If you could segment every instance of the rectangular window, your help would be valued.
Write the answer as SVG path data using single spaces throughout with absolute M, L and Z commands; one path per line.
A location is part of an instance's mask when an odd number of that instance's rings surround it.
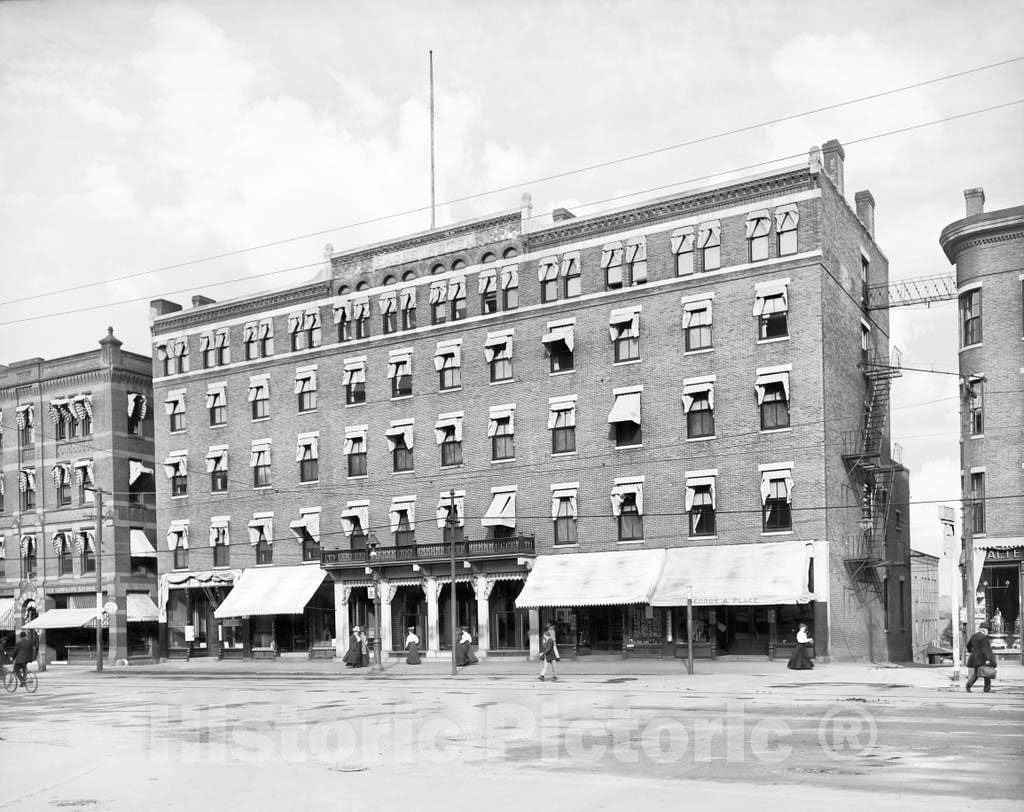
M 799 212 L 796 204 L 788 204 L 775 209 L 775 223 L 777 236 L 778 256 L 784 256 L 796 253 L 798 249 L 797 238 L 797 230 L 799 219 Z
M 556 494 L 555 498 L 556 504 L 554 510 L 554 545 L 574 545 L 578 543 L 576 511 L 574 505 L 575 497 L 567 495 L 561 496 Z
M 414 471 L 414 453 L 412 448 L 406 445 L 406 442 L 403 436 L 400 434 L 388 437 L 393 445 L 392 453 L 393 459 L 393 468 L 394 472 Z
M 335 314 L 335 319 L 337 327 L 337 339 L 340 344 L 352 340 L 353 336 L 353 325 L 348 313 L 347 308 L 343 306 L 336 309 Z
M 478 281 L 480 298 L 480 305 L 481 313 L 485 315 L 497 312 L 498 308 L 497 276 L 496 271 L 492 270 L 480 274 Z
M 367 471 L 366 437 L 365 430 L 352 429 L 346 431 L 344 451 L 347 461 L 347 474 L 349 478 L 367 476 Z
M 792 520 L 789 472 L 767 472 L 762 475 L 763 525 L 763 532 L 775 532 L 792 530 Z
M 417 328 L 416 307 L 416 289 L 412 286 L 399 291 L 399 306 L 402 330 L 411 330 Z
M 713 485 L 709 483 L 703 484 L 695 484 L 687 483 L 687 509 L 689 520 L 689 533 L 690 537 L 707 536 L 712 536 L 716 534 L 716 517 Z
M 366 377 L 365 363 L 361 361 L 351 361 L 345 363 L 343 377 L 346 394 L 346 405 L 364 404 L 366 400 L 366 387 L 365 383 Z
M 447 302 L 443 300 L 439 302 L 431 304 L 431 318 L 432 324 L 436 325 L 445 323 L 447 319 L 447 313 L 448 307 Z
M 451 321 L 456 321 L 465 319 L 466 315 L 466 286 L 464 277 L 455 277 L 449 281 L 448 296 L 450 308 L 449 309 L 449 317 Z
M 609 332 L 614 348 L 614 361 L 617 363 L 640 360 L 640 310 L 636 309 L 622 309 L 612 311 L 609 322 Z
M 346 386 L 346 403 L 350 405 L 365 403 L 366 399 L 365 382 L 355 382 Z
M 225 543 L 217 543 L 213 549 L 213 563 L 214 567 L 226 567 L 230 565 L 230 546 Z
M 267 539 L 263 530 L 259 530 L 259 539 L 256 545 L 256 565 L 269 565 L 273 563 L 273 544 Z
M 399 513 L 399 519 L 394 533 L 395 545 L 399 547 L 407 547 L 415 544 L 415 530 L 410 520 L 408 510 L 402 510 L 397 512 Z
M 556 324 L 548 324 L 548 331 L 542 338 L 542 343 L 549 360 L 550 373 L 554 373 L 570 371 L 574 369 L 574 354 L 575 332 L 573 324 Z
M 175 548 L 173 555 L 173 563 L 174 569 L 187 569 L 189 565 L 189 560 L 188 549 L 184 548 L 179 545 L 179 546 Z
M 439 388 L 443 391 L 461 388 L 461 346 L 457 344 L 445 345 L 439 344 L 435 353 L 434 364 L 439 376 Z
M 615 424 L 615 443 L 616 447 L 622 447 L 637 446 L 642 444 L 642 429 L 641 425 L 630 421 L 624 421 Z
M 226 422 L 226 405 L 222 403 L 214 406 L 209 409 L 209 422 L 210 426 L 215 426 L 224 425 Z
M 37 574 L 37 558 L 34 543 L 21 557 L 22 569 L 23 578 L 31 580 L 35 578 Z
M 455 426 L 447 426 L 443 428 L 444 436 L 440 445 L 441 451 L 441 463 L 442 467 L 455 466 L 459 466 L 463 464 L 462 440 L 457 438 Z
M 318 434 L 309 435 L 300 435 L 297 442 L 296 453 L 296 460 L 299 465 L 299 472 L 300 482 L 306 483 L 319 481 L 318 458 Z
M 227 470 L 215 470 L 210 473 L 210 484 L 211 492 L 218 493 L 222 493 L 228 491 L 228 474 Z
M 263 419 L 269 417 L 269 394 L 264 387 L 251 402 L 251 416 L 253 420 Z
M 624 252 L 621 243 L 612 243 L 605 246 L 602 250 L 602 267 L 605 273 L 605 283 L 606 291 L 623 288 L 623 264 Z
M 698 236 L 698 247 L 701 253 L 702 272 L 718 269 L 721 265 L 721 229 L 719 220 L 699 225 Z
M 513 352 L 512 336 L 507 334 L 489 334 L 485 344 L 485 356 L 489 364 L 491 382 L 496 382 L 512 380 L 513 373 L 512 350 Z
M 982 343 L 982 292 L 979 288 L 967 292 L 960 296 L 959 302 L 961 322 L 961 348 Z
M 398 331 L 398 315 L 396 311 L 393 310 L 382 314 L 382 332 L 385 334 L 390 334 Z
M 558 298 L 559 274 L 559 262 L 557 258 L 552 256 L 541 260 L 538 265 L 538 277 L 540 286 L 541 302 L 555 302 Z
M 412 362 L 411 351 L 394 351 L 390 354 L 388 372 L 391 383 L 391 398 L 409 397 L 413 393 L 411 369 Z
M 300 481 L 304 483 L 315 482 L 319 480 L 318 471 L 318 459 L 305 459 L 300 462 Z
M 552 408 L 549 419 L 551 431 L 552 449 L 552 454 L 570 453 L 576 451 L 575 438 L 575 403 L 567 408 Z
M 625 251 L 625 263 L 629 284 L 634 285 L 647 283 L 647 260 L 646 241 L 644 237 L 630 239 L 626 244 Z
M 493 460 L 515 459 L 514 428 L 512 415 L 498 417 L 492 416 L 489 431 L 491 438 Z
M 63 532 L 61 536 L 59 557 L 58 562 L 59 576 L 71 576 L 74 574 L 73 567 L 73 558 L 71 546 L 67 540 L 66 536 Z
M 71 474 L 69 469 L 64 469 L 57 484 L 57 497 L 58 505 L 63 506 L 70 505 L 72 501 L 70 487 Z
M 317 407 L 317 394 L 315 390 L 301 391 L 298 396 L 298 411 L 303 412 L 314 411 Z
M 974 535 L 986 535 L 985 496 L 985 472 L 972 472 L 970 476 L 971 494 L 970 506 L 972 531 Z
M 765 209 L 749 213 L 746 220 L 746 230 L 748 245 L 748 257 L 750 262 L 762 261 L 769 258 L 769 244 L 771 221 L 769 211 Z
M 256 488 L 267 487 L 271 485 L 271 451 L 269 445 L 264 445 L 254 445 L 251 451 L 250 462 L 253 478 L 253 486 Z
M 790 412 L 788 396 L 785 385 L 780 382 L 766 383 L 760 390 L 762 394 L 760 409 L 761 430 L 770 430 L 790 427 Z
M 868 258 L 862 254 L 861 257 L 861 297 L 862 305 L 866 307 L 869 302 L 869 280 L 870 262 Z
M 642 417 L 641 406 L 642 390 L 637 388 L 632 390 L 613 390 L 615 400 L 611 411 L 608 416 L 608 421 L 613 427 L 616 447 L 632 446 L 642 444 Z
M 686 410 L 687 438 L 692 439 L 715 436 L 715 427 L 712 395 L 712 391 L 710 387 L 702 391 L 694 391 L 688 395 L 684 386 L 684 402 L 688 400 L 689 404 Z
M 620 512 L 618 518 L 618 540 L 623 541 L 641 540 L 644 538 L 643 521 L 635 493 L 622 494 Z
M 700 302 L 689 302 L 684 305 L 683 319 L 684 331 L 685 351 L 690 352 L 708 349 L 713 347 L 712 318 L 712 308 L 710 300 Z
M 185 423 L 184 420 L 185 416 L 183 411 L 171 413 L 169 421 L 169 428 L 170 432 L 174 432 L 183 431 L 185 427 Z
M 621 331 L 614 341 L 614 359 L 616 363 L 620 362 L 631 361 L 640 359 L 640 348 L 639 337 L 631 334 L 630 330 L 626 329 Z
M 979 379 L 975 380 L 968 379 L 968 417 L 970 434 L 976 436 L 984 434 L 984 381 Z
M 183 473 L 175 473 L 171 479 L 171 496 L 183 496 L 187 495 L 187 475 Z
M 695 237 L 694 230 L 692 226 L 678 229 L 671 234 L 671 246 L 675 261 L 675 271 L 677 276 L 685 276 L 693 274 L 695 270 L 694 257 L 694 247 Z
M 572 256 L 563 257 L 562 268 L 562 272 L 564 280 L 564 298 L 574 298 L 579 297 L 582 293 L 581 268 L 580 252 L 573 252 Z

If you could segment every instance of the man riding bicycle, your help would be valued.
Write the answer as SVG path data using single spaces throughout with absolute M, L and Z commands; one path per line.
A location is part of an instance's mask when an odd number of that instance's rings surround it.
M 13 670 L 15 675 L 18 679 L 21 686 L 26 687 L 27 664 L 32 660 L 33 650 L 32 642 L 28 639 L 26 631 L 22 631 L 18 640 L 13 650 Z

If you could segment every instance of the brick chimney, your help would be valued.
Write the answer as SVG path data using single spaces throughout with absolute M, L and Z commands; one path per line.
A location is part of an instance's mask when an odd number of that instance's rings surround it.
M 113 327 L 108 327 L 107 335 L 99 341 L 101 348 L 101 358 L 103 363 L 110 367 L 119 366 L 121 363 L 121 347 L 123 343 L 115 337 Z
M 193 308 L 215 303 L 216 300 L 203 295 L 193 295 L 191 300 Z
M 181 305 L 166 299 L 156 299 L 150 301 L 150 316 L 151 320 L 158 317 L 182 310 Z
M 825 174 L 832 180 L 840 195 L 844 195 L 844 170 L 845 152 L 838 140 L 832 139 L 822 145 Z
M 966 216 L 978 215 L 984 213 L 985 194 L 982 187 L 964 189 L 964 194 L 966 209 Z
M 869 190 L 863 190 L 855 193 L 855 203 L 857 214 L 862 223 L 873 239 L 875 235 L 875 201 L 872 194 Z
M 552 218 L 554 222 L 558 222 L 571 219 L 575 219 L 575 215 L 569 210 L 563 207 L 557 207 L 552 212 Z

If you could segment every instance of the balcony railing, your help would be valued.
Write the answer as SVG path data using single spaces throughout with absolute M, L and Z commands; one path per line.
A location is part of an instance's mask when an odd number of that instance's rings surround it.
M 438 542 L 403 546 L 379 546 L 372 557 L 368 549 L 327 549 L 321 551 L 321 565 L 327 567 L 360 567 L 374 565 L 436 562 L 450 560 L 452 553 L 452 543 Z M 518 535 L 513 537 L 455 542 L 455 557 L 460 560 L 474 560 L 535 554 L 535 536 Z

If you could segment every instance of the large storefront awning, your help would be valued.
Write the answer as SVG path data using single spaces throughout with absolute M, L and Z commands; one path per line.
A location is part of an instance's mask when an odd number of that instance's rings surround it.
M 129 593 L 126 595 L 127 603 L 127 622 L 150 622 L 159 620 L 159 609 L 148 594 L 138 593 Z
M 698 605 L 764 605 L 805 603 L 813 598 L 808 588 L 813 545 L 809 542 L 796 540 L 779 542 L 694 547 L 668 550 L 665 564 L 650 602 L 652 606 L 686 606 L 691 587 L 693 604 Z
M 91 608 L 53 609 L 45 612 L 32 621 L 25 624 L 24 629 L 29 630 L 38 630 L 80 628 L 88 625 L 95 626 L 96 608 Z M 104 618 L 104 626 L 108 626 Z
M 516 602 L 517 608 L 594 606 L 648 603 L 662 569 L 666 551 L 661 549 L 575 554 L 539 555 Z
M 216 618 L 226 618 L 286 614 L 302 614 L 306 605 L 323 582 L 327 574 L 318 566 L 285 566 L 244 570 L 231 591 L 214 613 Z

